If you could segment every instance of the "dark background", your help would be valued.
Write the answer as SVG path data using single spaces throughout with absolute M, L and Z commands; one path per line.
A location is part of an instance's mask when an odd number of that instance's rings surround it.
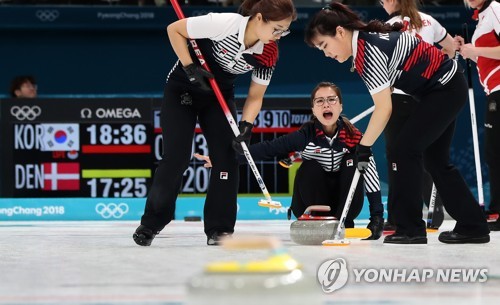
M 59 98 L 70 103 L 72 98 L 108 98 L 142 98 L 161 97 L 166 77 L 176 59 L 168 41 L 165 29 L 168 24 L 177 19 L 171 6 L 92 6 L 0 5 L 0 98 L 7 98 L 10 81 L 14 76 L 24 74 L 34 75 L 37 79 L 39 98 Z M 326 80 L 336 83 L 342 87 L 345 102 L 344 113 L 349 117 L 353 117 L 373 104 L 366 88 L 356 73 L 349 72 L 350 63 L 339 64 L 333 60 L 325 58 L 321 52 L 307 46 L 303 41 L 303 29 L 309 19 L 320 7 L 298 7 L 298 20 L 291 25 L 292 33 L 280 40 L 280 59 L 266 96 L 286 100 L 292 97 L 307 97 L 316 83 Z M 472 189 L 476 186 L 469 110 L 467 106 L 459 119 L 451 158 L 461 169 Z M 454 6 L 427 6 L 422 9 L 433 16 L 445 27 L 451 35 L 462 34 L 462 23 L 467 22 L 471 34 L 475 26 L 470 17 L 472 13 L 462 5 Z M 484 93 L 477 80 L 476 68 L 472 67 L 480 142 L 482 143 L 483 125 Z M 385 20 L 387 16 L 381 6 L 361 6 L 353 8 L 366 20 L 375 19 Z M 204 14 L 213 11 L 236 11 L 236 7 L 204 6 L 183 6 L 186 17 Z M 382 182 L 386 180 L 384 144 L 382 136 L 374 147 Z M 250 76 L 246 75 L 238 79 L 236 93 L 241 100 L 248 89 Z M 366 118 L 356 125 L 363 131 L 368 121 Z M 483 165 L 483 175 L 486 179 L 486 169 Z

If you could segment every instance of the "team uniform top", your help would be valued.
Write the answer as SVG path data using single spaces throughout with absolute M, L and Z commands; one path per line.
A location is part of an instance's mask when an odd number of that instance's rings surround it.
M 255 160 L 268 160 L 280 155 L 286 155 L 292 151 L 302 151 L 302 160 L 313 160 L 318 162 L 326 172 L 338 172 L 342 162 L 346 162 L 347 166 L 355 166 L 353 159 L 343 160 L 345 155 L 349 153 L 353 153 L 357 144 L 361 141 L 362 133 L 357 129 L 354 130 L 354 136 L 349 136 L 347 129 L 343 121 L 339 118 L 337 121 L 337 133 L 331 138 L 324 133 L 321 123 L 316 120 L 306 123 L 297 131 L 281 136 L 273 140 L 256 143 L 251 145 L 249 149 L 252 156 Z M 371 156 L 369 166 L 364 175 L 365 183 L 368 198 L 370 199 L 369 193 L 373 193 L 380 192 L 380 184 L 375 162 Z
M 232 90 L 234 81 L 238 75 L 252 71 L 252 81 L 262 85 L 269 85 L 278 57 L 278 47 L 275 41 L 265 44 L 260 41 L 248 49 L 245 48 L 244 39 L 245 30 L 250 17 L 245 17 L 239 14 L 233 13 L 211 13 L 206 15 L 188 18 L 187 21 L 187 32 L 189 37 L 195 40 L 209 67 L 214 75 L 217 82 L 221 90 Z M 173 79 L 189 83 L 185 73 L 182 69 L 178 60 L 167 79 Z M 190 44 L 189 49 L 193 60 L 197 65 L 199 62 Z
M 422 27 L 417 31 L 415 28 L 408 32 L 417 37 L 430 44 L 439 43 L 445 39 L 448 33 L 444 27 L 435 19 L 431 16 L 422 12 L 418 12 L 422 21 Z M 401 12 L 395 12 L 389 16 L 389 20 L 385 22 L 391 25 L 398 22 L 403 24 L 403 20 L 401 16 Z M 396 88 L 393 93 L 404 94 L 404 92 Z
M 499 41 L 500 29 L 500 3 L 493 1 L 487 6 L 487 1 L 478 15 L 478 23 L 472 38 L 472 44 L 476 47 L 496 47 L 500 45 Z M 500 90 L 500 60 L 483 57 L 478 57 L 477 62 L 477 68 L 481 84 L 482 84 L 487 95 L 491 94 L 493 92 Z
M 445 28 L 435 19 L 431 16 L 425 13 L 419 12 L 420 17 L 422 21 L 422 26 L 419 30 L 413 29 L 410 32 L 412 35 L 419 36 L 422 40 L 431 44 L 438 43 L 442 41 L 446 38 L 447 32 Z M 403 23 L 400 12 L 395 12 L 389 16 L 389 20 L 385 22 L 391 25 L 398 22 Z
M 455 74 L 457 70 L 457 63 L 446 56 L 437 48 L 426 42 L 419 39 L 411 34 L 398 32 L 382 33 L 374 33 L 360 32 L 356 30 L 353 34 L 352 44 L 353 54 L 353 62 L 357 71 L 367 86 L 371 95 L 375 94 L 389 87 L 396 87 L 411 95 L 418 97 L 422 93 L 445 85 Z

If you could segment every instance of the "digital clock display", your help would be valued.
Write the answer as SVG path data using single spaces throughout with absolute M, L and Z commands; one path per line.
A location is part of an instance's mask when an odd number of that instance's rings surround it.
M 93 124 L 86 128 L 89 135 L 89 145 L 111 145 L 109 144 L 117 145 L 144 145 L 147 141 L 146 126 L 143 124 L 139 124 L 134 126 L 130 124 L 122 124 L 113 126 L 109 124 L 103 124 L 101 125 Z
M 159 160 L 162 156 L 162 136 L 159 122 L 161 99 L 75 99 L 70 100 L 2 100 L 0 107 L 1 128 L 0 167 L 1 173 L 0 196 L 14 198 L 47 197 L 130 198 L 146 196 Z M 289 110 L 262 110 L 256 120 L 252 142 L 271 140 L 282 134 L 295 130 L 309 119 L 310 109 Z M 204 194 L 208 188 L 210 169 L 203 167 L 203 163 L 193 158 L 185 172 L 180 193 L 185 194 Z M 290 193 L 288 179 L 289 172 L 281 167 L 274 161 L 256 163 L 271 193 Z M 260 189 L 251 173 L 246 166 L 241 166 L 240 193 L 260 193 Z M 209 155 L 207 141 L 198 127 L 193 139 L 192 152 Z
M 88 179 L 87 184 L 90 188 L 90 197 L 120 197 L 124 198 L 135 197 L 146 197 L 147 191 L 146 178 L 93 178 L 89 180 Z

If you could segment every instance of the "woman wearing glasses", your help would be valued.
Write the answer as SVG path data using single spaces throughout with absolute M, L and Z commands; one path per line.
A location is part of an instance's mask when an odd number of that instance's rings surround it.
M 340 218 L 355 171 L 354 151 L 362 136 L 361 132 L 344 117 L 340 115 L 342 111 L 342 98 L 340 88 L 330 82 L 322 82 L 313 89 L 311 96 L 311 103 L 313 118 L 310 122 L 304 124 L 299 130 L 270 141 L 266 141 L 250 145 L 250 152 L 255 160 L 267 160 L 286 155 L 293 151 L 300 151 L 302 156 L 302 163 L 296 174 L 291 205 L 291 210 L 296 217 L 301 216 L 309 205 L 325 205 L 330 206 L 333 215 Z M 372 235 L 369 239 L 379 239 L 383 229 L 383 211 L 378 174 L 373 157 L 371 157 L 364 175 L 364 183 L 370 207 L 370 221 L 368 228 L 372 231 Z M 345 223 L 347 228 L 354 228 L 354 220 L 360 213 L 364 200 L 363 179 L 360 179 Z M 210 167 L 210 159 L 206 156 L 195 155 L 199 158 L 209 162 L 205 167 Z
M 401 128 L 386 157 L 395 176 L 393 188 L 396 232 L 385 237 L 384 243 L 397 244 L 427 244 L 426 225 L 422 218 L 422 175 L 424 162 L 440 193 L 446 210 L 457 221 L 454 230 L 440 233 L 439 241 L 446 243 L 487 243 L 490 239 L 488 227 L 483 212 L 459 172 L 449 161 L 449 152 L 455 126 L 455 121 L 467 100 L 467 85 L 461 68 L 457 62 L 446 57 L 439 49 L 407 33 L 400 32 L 402 25 L 398 23 L 391 25 L 375 20 L 365 24 L 358 15 L 346 6 L 333 2 L 314 15 L 306 29 L 306 42 L 324 52 L 324 55 L 342 63 L 353 57 L 352 64 L 367 87 L 375 105 L 375 109 L 362 139 L 356 149 L 359 170 L 366 168 L 371 147 L 383 131 L 393 111 L 391 96 L 392 88 L 396 87 L 413 96 L 419 103 Z
M 240 7 L 240 13 L 211 13 L 203 16 L 191 17 L 174 22 L 166 28 L 173 50 L 179 58 L 167 78 L 161 112 L 160 124 L 162 128 L 163 142 L 163 153 L 150 188 L 141 224 L 133 235 L 134 242 L 142 246 L 149 246 L 154 237 L 173 219 L 176 201 L 185 171 L 192 156 L 192 141 L 197 120 L 203 131 L 214 165 L 210 179 L 204 209 L 204 229 L 207 236 L 207 245 L 217 245 L 220 236 L 231 234 L 234 230 L 237 208 L 236 201 L 239 178 L 238 164 L 235 150 L 241 151 L 241 141 L 249 141 L 254 121 L 261 108 L 265 91 L 270 81 L 278 59 L 278 40 L 289 33 L 290 23 L 296 19 L 296 12 L 292 0 L 245 0 Z M 236 117 L 236 110 L 234 102 L 234 82 L 237 76 L 252 71 L 252 78 L 239 127 L 241 134 L 235 138 L 218 101 L 209 84 L 207 78 L 215 78 L 234 117 Z M 187 39 L 195 39 L 198 46 L 212 72 L 210 73 L 201 67 L 192 46 L 187 43 Z

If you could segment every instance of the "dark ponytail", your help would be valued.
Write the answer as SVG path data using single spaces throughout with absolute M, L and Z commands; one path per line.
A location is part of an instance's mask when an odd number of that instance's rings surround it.
M 252 8 L 259 2 L 263 0 L 244 0 L 241 4 L 238 10 L 238 13 L 244 16 L 251 16 Z
M 333 2 L 325 7 L 313 16 L 306 29 L 305 34 L 305 42 L 310 46 L 314 46 L 312 41 L 315 36 L 319 34 L 327 36 L 335 36 L 337 27 L 340 26 L 347 30 L 353 31 L 357 30 L 365 32 L 373 32 L 388 33 L 394 31 L 400 31 L 402 28 L 402 23 L 397 23 L 390 25 L 378 20 L 373 20 L 368 23 L 363 22 L 358 15 L 347 6 L 337 2 Z
M 261 14 L 265 21 L 280 21 L 291 17 L 293 22 L 297 17 L 297 13 L 292 0 L 244 0 L 238 9 L 238 13 L 244 16 L 250 16 L 252 17 L 259 13 Z

